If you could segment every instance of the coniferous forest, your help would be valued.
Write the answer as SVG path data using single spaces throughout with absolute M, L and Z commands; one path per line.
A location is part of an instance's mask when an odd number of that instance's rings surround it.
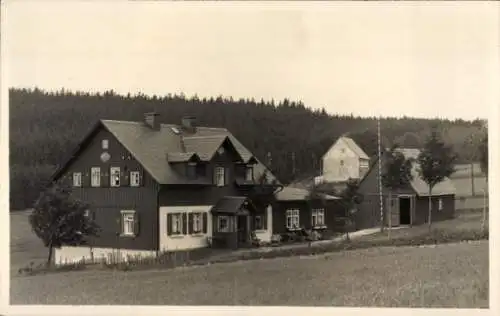
M 268 161 L 267 156 L 271 153 L 271 168 L 283 183 L 318 174 L 320 166 L 320 158 L 340 135 L 347 133 L 371 156 L 375 156 L 377 151 L 377 122 L 375 118 L 329 114 L 324 110 L 312 110 L 300 101 L 284 100 L 240 99 L 218 96 L 209 98 L 187 97 L 183 95 L 147 96 L 143 94 L 131 95 L 118 95 L 111 91 L 101 93 L 69 92 L 64 90 L 49 92 L 36 89 L 10 89 L 10 209 L 23 209 L 30 208 L 51 175 L 95 123 L 99 119 L 130 120 L 135 121 L 142 120 L 144 112 L 156 111 L 161 115 L 160 120 L 164 123 L 179 123 L 184 115 L 195 115 L 200 126 L 226 127 L 250 150 L 263 162 Z M 382 140 L 385 146 L 396 142 L 404 147 L 420 147 L 432 126 L 438 126 L 446 143 L 452 145 L 462 162 L 469 162 L 472 152 L 477 151 L 478 144 L 468 142 L 469 137 L 480 130 L 482 121 L 423 119 L 405 118 L 382 118 L 381 123 Z

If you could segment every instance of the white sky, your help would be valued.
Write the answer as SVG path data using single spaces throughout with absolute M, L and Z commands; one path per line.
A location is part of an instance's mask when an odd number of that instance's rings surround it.
M 440 117 L 469 119 L 489 117 L 491 108 L 499 105 L 497 91 L 500 86 L 498 35 L 498 3 L 489 2 L 453 3 L 363 2 L 349 3 L 253 3 L 133 2 L 7 1 L 2 35 L 7 55 L 8 86 L 56 89 L 99 90 L 112 89 L 121 93 L 142 91 L 147 94 L 163 94 L 183 92 L 187 95 L 249 97 L 279 100 L 286 97 L 302 101 L 309 107 L 325 107 L 329 113 L 352 113 L 358 115 Z

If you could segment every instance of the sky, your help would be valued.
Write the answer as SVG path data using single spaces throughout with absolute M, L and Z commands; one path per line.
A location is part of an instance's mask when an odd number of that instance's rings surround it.
M 261 3 L 132 2 L 112 1 L 93 2 L 59 1 L 8 1 L 3 6 L 2 44 L 6 46 L 5 52 L 8 87 L 32 87 L 92 91 L 112 89 L 123 94 L 141 92 L 151 94 L 183 93 L 187 95 L 210 96 L 224 95 L 233 97 L 302 100 L 306 106 L 325 109 L 330 113 L 351 114 L 365 116 L 403 116 L 475 119 L 488 117 L 493 107 L 498 107 L 500 81 L 499 56 L 498 5 L 492 2 L 444 3 L 373 2 Z

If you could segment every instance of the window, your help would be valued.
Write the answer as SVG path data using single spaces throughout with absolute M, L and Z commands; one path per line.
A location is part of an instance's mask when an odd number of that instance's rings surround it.
M 264 220 L 263 216 L 259 215 L 258 215 L 256 216 L 255 217 L 255 225 L 254 229 L 257 230 L 264 230 Z
M 214 172 L 214 183 L 218 186 L 224 186 L 225 184 L 225 168 L 223 167 L 215 167 Z
M 344 160 L 340 160 L 340 165 L 343 166 L 344 164 Z
M 248 181 L 253 181 L 254 176 L 253 173 L 253 166 L 247 166 L 246 169 L 246 173 L 245 180 Z
M 140 173 L 137 171 L 131 171 L 130 174 L 130 186 L 135 187 L 141 186 L 140 185 Z
M 192 233 L 201 233 L 203 230 L 203 218 L 202 213 L 192 213 Z
M 109 147 L 109 141 L 107 139 L 103 139 L 102 142 L 102 149 L 108 149 Z
M 287 229 L 293 230 L 295 229 L 299 229 L 299 210 L 297 209 L 290 209 L 286 211 L 286 225 Z
M 313 209 L 312 212 L 312 226 L 315 227 L 319 226 L 323 226 L 325 225 L 324 216 L 324 209 Z
M 172 214 L 171 219 L 172 219 L 170 224 L 171 226 L 171 230 L 172 234 L 177 235 L 182 234 L 182 213 L 175 213 L 177 214 Z
M 77 172 L 73 173 L 73 186 L 77 187 L 81 187 L 82 185 L 82 174 L 80 172 Z
M 120 185 L 120 168 L 118 167 L 111 167 L 110 170 L 110 181 L 111 187 L 119 187 Z
M 98 167 L 92 167 L 91 170 L 91 186 L 94 187 L 99 187 L 100 185 L 100 181 L 101 177 L 100 168 Z
M 135 234 L 135 211 L 121 211 L 122 221 L 122 233 L 120 233 L 124 236 L 134 236 Z
M 218 216 L 218 231 L 221 232 L 229 232 L 229 217 L 227 216 Z
M 443 201 L 441 197 L 438 201 L 438 209 L 439 211 L 443 210 Z
M 188 163 L 186 167 L 187 169 L 187 177 L 190 179 L 195 179 L 196 177 L 196 170 L 197 172 L 196 165 L 198 164 L 194 163 Z
M 90 219 L 90 209 L 89 211 L 88 209 L 84 211 L 84 217 L 88 219 L 89 217 Z

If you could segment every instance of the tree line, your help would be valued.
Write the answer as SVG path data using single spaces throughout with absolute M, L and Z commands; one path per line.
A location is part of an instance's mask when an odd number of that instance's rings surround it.
M 179 123 L 184 115 L 195 115 L 201 126 L 227 127 L 261 161 L 270 163 L 270 167 L 284 184 L 301 177 L 318 175 L 321 157 L 339 136 L 348 134 L 371 156 L 377 156 L 377 118 L 348 115 L 328 114 L 325 109 L 310 109 L 301 101 L 288 100 L 238 99 L 221 96 L 202 98 L 195 95 L 188 97 L 183 94 L 167 94 L 162 96 L 139 94 L 119 95 L 112 91 L 96 93 L 73 91 L 46 91 L 39 89 L 25 89 L 11 88 L 9 92 L 10 114 L 10 197 L 11 209 L 23 209 L 31 207 L 52 174 L 98 119 L 106 119 L 138 121 L 142 119 L 144 112 L 154 111 L 160 113 L 162 123 Z M 452 147 L 457 154 L 457 162 L 469 162 L 472 158 L 469 152 L 478 150 L 479 143 L 467 141 L 482 128 L 482 121 L 425 119 L 404 117 L 400 118 L 381 118 L 381 130 L 384 147 L 397 142 L 402 147 L 416 147 L 421 148 L 432 127 L 437 128 L 446 145 Z

